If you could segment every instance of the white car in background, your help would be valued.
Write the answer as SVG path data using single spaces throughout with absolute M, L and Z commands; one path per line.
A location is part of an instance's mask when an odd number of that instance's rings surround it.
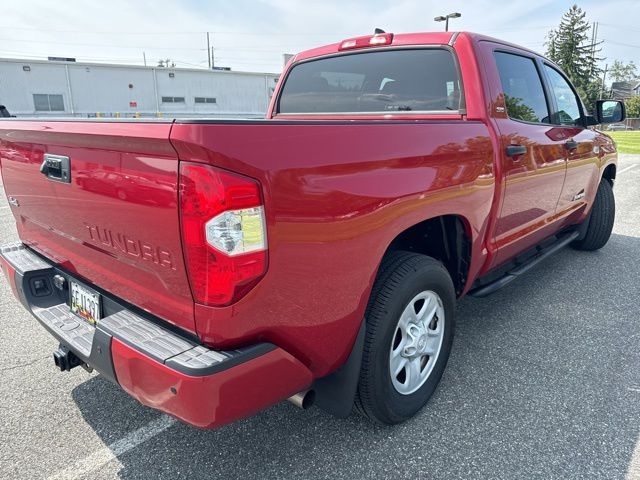
M 608 132 L 609 131 L 622 131 L 633 130 L 633 127 L 620 123 L 616 123 L 618 124 L 612 124 L 607 127 Z

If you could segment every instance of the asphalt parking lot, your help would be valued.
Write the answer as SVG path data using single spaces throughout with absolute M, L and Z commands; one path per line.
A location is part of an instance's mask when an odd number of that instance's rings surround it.
M 0 280 L 0 337 L 2 396 L 0 403 L 0 478 L 9 478 L 297 478 L 563 478 L 640 478 L 640 155 L 622 155 L 616 184 L 617 218 L 611 242 L 599 252 L 589 253 L 565 249 L 518 281 L 486 299 L 464 299 L 458 307 L 458 328 L 452 355 L 440 388 L 426 408 L 415 419 L 394 428 L 375 427 L 354 414 L 348 420 L 337 420 L 319 410 L 302 411 L 285 402 L 251 418 L 214 431 L 199 431 L 143 406 L 99 376 L 77 369 L 65 375 L 57 372 L 50 357 L 57 344 L 14 299 L 5 280 Z M 17 240 L 12 217 L 3 192 L 0 201 L 0 244 Z

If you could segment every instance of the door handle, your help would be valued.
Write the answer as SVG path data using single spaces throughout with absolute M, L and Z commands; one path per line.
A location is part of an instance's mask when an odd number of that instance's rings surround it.
M 527 147 L 522 145 L 510 145 L 506 147 L 506 155 L 510 157 L 513 157 L 526 154 L 527 150 Z
M 567 140 L 569 141 L 565 142 L 565 147 L 569 150 L 576 150 L 578 147 L 578 143 L 574 140 Z

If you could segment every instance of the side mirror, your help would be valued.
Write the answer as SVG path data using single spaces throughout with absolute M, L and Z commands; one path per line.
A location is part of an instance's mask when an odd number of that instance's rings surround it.
M 620 101 L 608 100 L 598 100 L 596 103 L 596 119 L 599 124 L 622 122 L 626 117 L 626 112 L 624 103 Z
M 11 116 L 9 112 L 5 106 L 4 105 L 0 105 L 0 117 L 9 117 Z

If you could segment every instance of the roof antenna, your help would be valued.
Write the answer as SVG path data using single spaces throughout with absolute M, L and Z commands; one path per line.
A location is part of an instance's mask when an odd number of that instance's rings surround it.
M 379 28 L 375 28 L 374 33 L 374 34 L 378 35 L 376 34 L 382 34 L 386 33 L 385 31 Z

